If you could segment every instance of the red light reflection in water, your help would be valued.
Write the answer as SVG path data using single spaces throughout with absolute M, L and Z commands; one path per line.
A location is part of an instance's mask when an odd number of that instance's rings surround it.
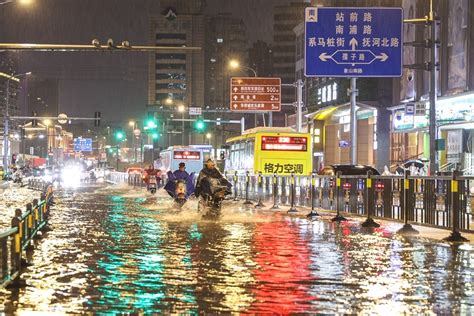
M 292 227 L 290 223 L 283 221 L 281 222 L 261 223 L 256 226 L 253 242 L 256 253 L 254 260 L 259 266 L 254 272 L 254 277 L 257 284 L 254 291 L 255 302 L 248 308 L 247 313 L 256 313 L 269 312 L 283 314 L 308 311 L 308 303 L 318 298 L 309 294 L 311 282 L 314 278 L 311 274 L 309 267 L 311 263 L 310 254 L 307 243 L 298 234 L 298 227 Z

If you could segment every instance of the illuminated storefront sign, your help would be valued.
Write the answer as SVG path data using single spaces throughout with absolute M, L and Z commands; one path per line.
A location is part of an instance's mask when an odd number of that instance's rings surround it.
M 438 100 L 436 108 L 436 112 L 437 122 L 443 124 L 455 123 L 472 122 L 474 121 L 474 93 L 452 97 L 448 97 Z M 393 112 L 392 121 L 393 130 L 396 131 L 424 128 L 428 127 L 429 105 L 429 101 L 426 104 L 426 115 L 422 116 L 406 114 L 405 109 L 398 109 Z

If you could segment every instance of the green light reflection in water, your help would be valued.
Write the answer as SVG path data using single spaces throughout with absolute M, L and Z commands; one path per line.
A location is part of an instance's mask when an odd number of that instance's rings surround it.
M 160 222 L 151 217 L 147 217 L 147 210 L 141 208 L 135 198 L 132 203 L 119 196 L 111 196 L 113 204 L 102 225 L 110 238 L 102 242 L 107 250 L 101 253 L 102 259 L 98 260 L 96 271 L 89 271 L 96 276 L 98 282 L 96 289 L 99 293 L 96 298 L 85 304 L 95 307 L 94 312 L 98 314 L 115 314 L 139 312 L 145 314 L 171 311 L 173 306 L 180 306 L 192 314 L 197 314 L 197 305 L 194 289 L 195 277 L 192 271 L 193 265 L 191 254 L 192 242 L 199 240 L 202 236 L 196 224 L 192 224 L 189 229 L 181 227 L 170 232 L 169 224 Z M 170 234 L 183 239 L 182 248 L 178 249 L 167 248 L 166 241 Z M 180 266 L 181 275 L 167 275 L 176 265 Z M 97 310 L 97 305 L 102 307 Z

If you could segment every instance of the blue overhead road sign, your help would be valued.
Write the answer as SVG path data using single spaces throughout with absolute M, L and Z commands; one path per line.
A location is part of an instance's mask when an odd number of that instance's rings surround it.
M 403 10 L 399 8 L 361 8 L 307 7 L 305 13 L 305 75 L 311 77 L 400 77 L 402 73 L 403 31 Z
M 88 152 L 92 152 L 92 139 L 90 138 L 75 138 L 73 143 L 74 147 L 74 151 L 79 152 L 84 151 Z

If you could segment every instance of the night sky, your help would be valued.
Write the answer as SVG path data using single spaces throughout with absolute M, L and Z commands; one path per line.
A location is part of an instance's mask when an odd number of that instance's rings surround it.
M 44 78 L 60 78 L 60 111 L 65 112 L 70 116 L 93 116 L 94 111 L 101 110 L 103 120 L 126 120 L 143 114 L 147 100 L 147 67 L 148 57 L 146 53 L 94 52 L 70 53 L 23 52 L 13 54 L 19 61 L 19 72 L 32 71 L 34 75 Z M 0 7 L 0 38 L 2 42 L 67 43 L 90 43 L 93 38 L 97 38 L 104 44 L 110 36 L 117 44 L 126 38 L 132 44 L 146 44 L 150 15 L 159 13 L 158 1 L 154 0 L 32 0 L 36 3 L 28 9 L 11 3 Z M 251 42 L 261 39 L 270 42 L 273 36 L 272 29 L 273 20 L 271 8 L 275 5 L 288 3 L 288 0 L 208 0 L 207 13 L 230 12 L 235 16 L 243 18 L 246 24 Z

